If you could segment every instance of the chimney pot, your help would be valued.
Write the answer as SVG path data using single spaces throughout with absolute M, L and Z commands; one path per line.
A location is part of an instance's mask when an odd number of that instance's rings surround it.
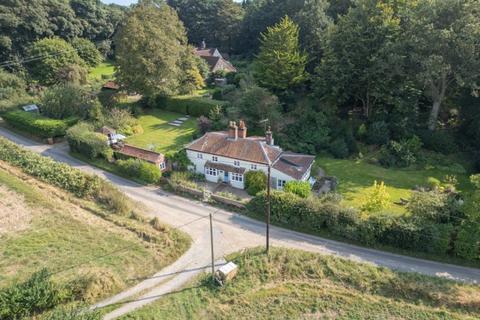
M 238 133 L 239 137 L 245 139 L 247 136 L 247 128 L 244 121 L 240 119 Z
M 230 139 L 237 140 L 238 136 L 238 128 L 235 121 L 230 121 L 229 127 L 229 131 L 228 136 Z
M 268 130 L 266 132 L 266 144 L 272 146 L 274 145 L 274 141 L 271 129 L 271 127 L 268 127 Z

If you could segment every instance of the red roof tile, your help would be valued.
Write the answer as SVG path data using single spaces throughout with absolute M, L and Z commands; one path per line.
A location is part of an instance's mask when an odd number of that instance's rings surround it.
M 151 163 L 158 164 L 164 162 L 164 156 L 163 154 L 148 150 L 125 144 L 119 149 L 115 151 L 119 153 L 130 157 L 132 157 L 137 158 Z

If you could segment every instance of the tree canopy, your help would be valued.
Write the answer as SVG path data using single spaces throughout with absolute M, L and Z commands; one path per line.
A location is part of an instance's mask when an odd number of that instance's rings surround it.
M 116 54 L 117 79 L 130 90 L 149 96 L 160 94 L 169 95 L 177 92 L 182 78 L 182 65 L 187 43 L 185 30 L 175 11 L 166 4 L 158 4 L 150 0 L 144 0 L 134 7 L 129 13 L 124 24 L 120 28 L 115 38 Z
M 299 28 L 287 15 L 277 24 L 268 28 L 266 32 L 261 34 L 261 41 L 260 52 L 256 58 L 254 67 L 255 71 L 255 77 L 260 85 L 275 92 L 289 90 L 293 89 L 306 80 L 307 76 L 305 69 L 307 61 L 307 55 L 300 50 L 299 45 Z

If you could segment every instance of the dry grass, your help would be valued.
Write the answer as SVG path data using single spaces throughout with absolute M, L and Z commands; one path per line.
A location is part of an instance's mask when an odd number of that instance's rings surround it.
M 21 231 L 27 229 L 31 222 L 32 216 L 32 211 L 25 202 L 24 197 L 8 189 L 4 186 L 0 185 L 0 237 L 4 234 Z

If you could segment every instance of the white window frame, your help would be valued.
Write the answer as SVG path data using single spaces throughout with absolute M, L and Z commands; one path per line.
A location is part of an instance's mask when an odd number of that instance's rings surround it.
M 234 160 L 234 166 L 240 167 L 240 161 L 236 160 Z
M 205 174 L 207 175 L 214 176 L 218 176 L 218 173 L 217 169 L 208 167 L 205 167 Z
M 212 156 L 212 161 L 214 162 L 218 162 L 218 157 L 216 156 Z
M 243 174 L 239 173 L 231 173 L 231 175 L 230 180 L 233 181 L 239 182 L 243 182 Z
M 203 154 L 199 153 L 197 153 L 197 158 L 199 159 L 203 159 Z
M 166 163 L 165 162 L 161 162 L 160 165 L 160 169 L 163 170 L 166 168 Z
M 278 179 L 277 182 L 277 188 L 279 189 L 283 189 L 287 181 L 286 180 Z
M 251 164 L 251 170 L 257 170 L 258 168 L 256 164 Z

